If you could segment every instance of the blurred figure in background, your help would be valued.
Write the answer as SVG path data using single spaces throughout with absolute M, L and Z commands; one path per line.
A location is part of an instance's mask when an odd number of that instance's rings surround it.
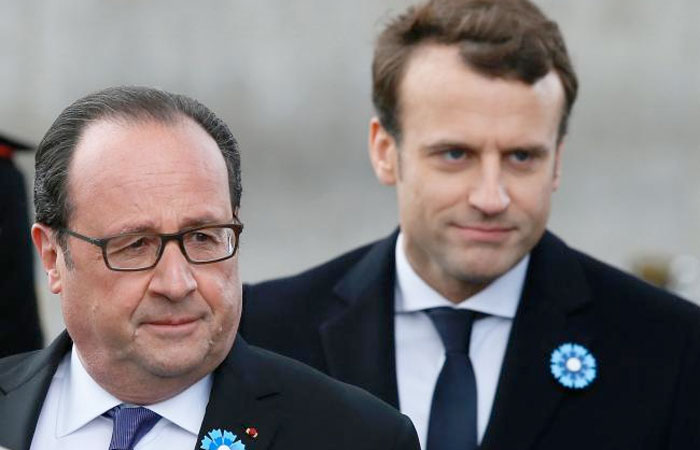
M 43 343 L 42 333 L 39 320 L 33 270 L 33 250 L 30 239 L 27 200 L 24 178 L 13 162 L 12 158 L 15 151 L 31 150 L 31 146 L 0 134 L 0 357 L 41 348 Z
M 552 195 L 559 185 L 568 118 L 577 94 L 578 81 L 558 27 L 528 0 L 434 0 L 413 8 L 390 23 L 377 40 L 373 66 L 373 99 L 377 116 L 370 121 L 369 140 L 371 162 L 379 182 L 396 187 L 400 228 L 384 239 L 355 250 L 297 276 L 246 287 L 241 333 L 251 342 L 304 361 L 333 376 L 367 389 L 411 417 L 426 450 L 518 449 L 700 449 L 700 309 L 571 248 L 546 229 Z

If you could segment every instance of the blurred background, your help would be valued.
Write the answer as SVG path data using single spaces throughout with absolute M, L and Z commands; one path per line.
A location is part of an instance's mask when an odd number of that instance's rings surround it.
M 120 84 L 151 85 L 193 96 L 212 108 L 231 126 L 242 147 L 244 193 L 241 218 L 245 225 L 240 255 L 243 280 L 252 281 L 298 272 L 358 245 L 387 235 L 397 225 L 394 192 L 376 183 L 367 156 L 367 123 L 371 116 L 370 73 L 373 40 L 388 19 L 414 2 L 406 0 L 265 0 L 215 0 L 197 3 L 187 0 L 0 0 L 0 131 L 37 144 L 58 113 L 73 100 L 93 90 Z M 550 228 L 571 244 L 609 263 L 666 284 L 698 301 L 700 242 L 700 82 L 700 3 L 696 0 L 588 0 L 584 1 L 534 0 L 561 26 L 582 85 L 564 155 L 563 185 L 555 196 Z M 63 328 L 58 298 L 48 293 L 43 272 L 36 263 L 36 282 L 45 337 L 49 341 Z M 34 155 L 17 153 L 14 158 L 31 186 Z

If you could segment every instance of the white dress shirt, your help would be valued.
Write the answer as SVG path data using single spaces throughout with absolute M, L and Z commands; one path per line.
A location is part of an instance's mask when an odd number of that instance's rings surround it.
M 426 445 L 430 411 L 434 387 L 445 360 L 444 349 L 440 336 L 428 316 L 423 310 L 436 307 L 452 307 L 480 312 L 488 315 L 475 321 L 472 328 L 469 353 L 475 375 L 477 388 L 477 440 L 481 443 L 489 419 L 513 319 L 518 306 L 529 260 L 529 255 L 510 270 L 480 292 L 456 305 L 437 292 L 418 276 L 407 260 L 403 245 L 403 235 L 399 234 L 396 246 L 395 325 L 396 363 L 400 410 L 412 420 L 417 431 L 422 449 Z
M 122 402 L 106 391 L 92 379 L 83 366 L 74 345 L 72 351 L 65 356 L 54 375 L 41 411 L 32 441 L 30 450 L 108 449 L 113 431 L 113 420 L 101 415 Z M 162 402 L 146 406 L 162 417 L 156 424 L 135 446 L 135 450 L 153 450 L 166 448 L 170 450 L 190 450 L 194 448 L 207 405 L 211 389 L 211 374 L 179 394 Z

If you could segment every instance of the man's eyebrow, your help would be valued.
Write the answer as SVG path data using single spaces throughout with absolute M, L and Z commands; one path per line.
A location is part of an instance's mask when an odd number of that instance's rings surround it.
M 227 219 L 223 220 L 213 215 L 207 215 L 195 217 L 188 217 L 183 220 L 180 225 L 180 229 L 185 229 L 214 224 L 227 223 L 232 222 L 234 219 Z
M 112 233 L 112 235 L 125 234 L 133 233 L 154 232 L 155 228 L 154 224 L 149 222 L 144 222 L 142 223 L 137 223 L 125 224 L 119 227 L 115 233 Z
M 429 144 L 423 147 L 423 150 L 427 152 L 444 150 L 451 149 L 457 149 L 467 151 L 474 151 L 475 147 L 465 142 L 454 141 L 448 140 L 441 140 Z
M 547 146 L 538 144 L 534 144 L 528 145 L 517 146 L 510 148 L 505 149 L 505 152 L 514 152 L 521 151 L 530 153 L 543 154 L 550 152 L 550 150 Z
M 475 147 L 468 143 L 448 140 L 444 140 L 426 145 L 421 149 L 426 152 L 441 151 L 451 149 L 461 150 L 469 152 L 471 151 L 475 151 Z M 501 151 L 505 153 L 509 153 L 517 151 L 521 151 L 542 154 L 550 152 L 550 150 L 548 146 L 541 144 L 526 144 L 524 145 L 519 145 L 502 149 Z
M 220 215 L 207 213 L 199 216 L 186 217 L 180 221 L 177 231 L 192 228 L 214 224 L 229 223 L 234 222 L 233 217 L 221 220 Z M 130 223 L 125 223 L 118 227 L 115 232 L 109 234 L 111 236 L 134 233 L 163 233 L 159 228 L 154 221 L 146 220 L 142 222 L 134 221 Z

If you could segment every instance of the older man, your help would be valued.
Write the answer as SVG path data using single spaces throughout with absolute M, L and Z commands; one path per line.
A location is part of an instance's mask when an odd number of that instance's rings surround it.
M 237 252 L 242 225 L 238 219 L 241 185 L 238 147 L 227 126 L 202 104 L 185 97 L 147 88 L 113 88 L 84 97 L 64 110 L 46 134 L 37 151 L 35 192 L 36 220 L 31 232 L 53 292 L 59 294 L 67 330 L 46 350 L 0 360 L 0 444 L 14 450 L 31 449 L 263 449 L 394 448 L 418 449 L 416 435 L 409 420 L 360 390 L 332 380 L 294 361 L 251 347 L 236 336 L 241 310 Z
M 400 229 L 386 238 L 355 250 L 297 276 L 254 285 L 246 290 L 242 333 L 250 341 L 308 363 L 344 381 L 361 386 L 401 409 L 412 419 L 427 450 L 466 449 L 700 449 L 700 313 L 698 308 L 572 249 L 546 230 L 552 194 L 558 188 L 568 117 L 577 94 L 577 80 L 559 29 L 528 0 L 433 0 L 409 9 L 390 23 L 377 40 L 373 66 L 373 98 L 377 114 L 369 128 L 370 157 L 379 182 L 396 187 Z

